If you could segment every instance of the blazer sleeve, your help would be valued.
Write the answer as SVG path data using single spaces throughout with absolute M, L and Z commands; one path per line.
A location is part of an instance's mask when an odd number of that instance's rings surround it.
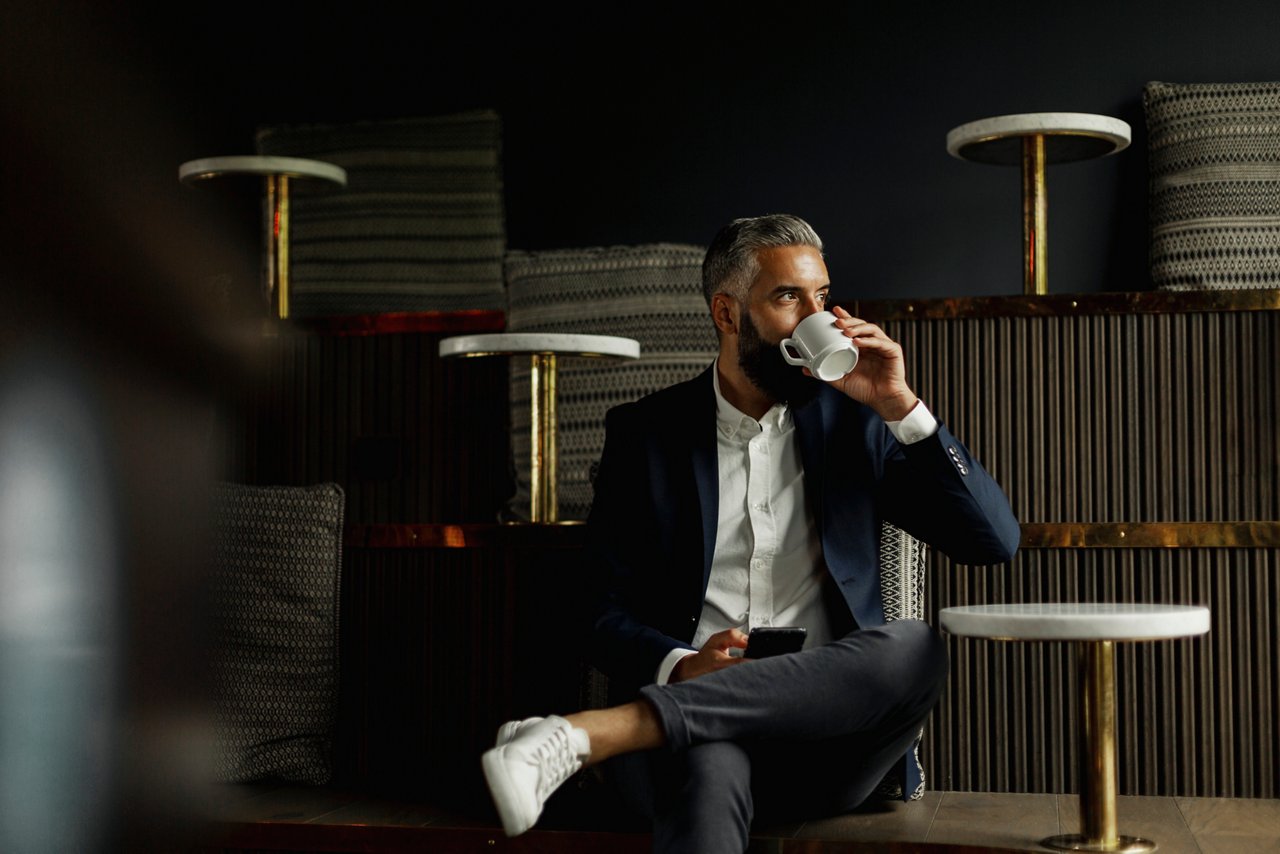
M 606 439 L 595 482 L 593 506 L 588 519 L 588 566 L 591 572 L 593 609 L 590 644 L 592 661 L 612 678 L 636 687 L 653 682 L 659 665 L 672 648 L 693 649 L 692 645 L 671 635 L 685 622 L 680 607 L 684 602 L 682 576 L 671 572 L 672 560 L 670 536 L 654 498 L 663 491 L 653 483 L 660 453 L 651 432 L 644 429 L 642 415 L 633 405 L 611 409 L 606 417 Z
M 940 424 L 934 436 L 909 445 L 901 445 L 884 429 L 884 465 L 879 497 L 882 514 L 891 522 L 960 563 L 975 565 L 995 564 L 1010 560 L 1016 553 L 1022 533 L 1005 493 L 968 450 L 945 426 Z

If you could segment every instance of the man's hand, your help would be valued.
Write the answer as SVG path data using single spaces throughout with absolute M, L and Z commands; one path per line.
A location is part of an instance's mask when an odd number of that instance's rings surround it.
M 747 648 L 748 636 L 734 627 L 712 635 L 698 652 L 681 659 L 674 668 L 669 678 L 670 683 L 685 681 L 730 666 L 743 663 L 744 659 L 730 656 L 727 651 L 732 648 Z
M 836 316 L 836 325 L 848 337 L 852 338 L 859 351 L 859 360 L 854 370 L 843 377 L 828 383 L 852 398 L 870 406 L 886 421 L 899 421 L 913 409 L 918 399 L 906 383 L 903 355 L 901 346 L 891 339 L 876 325 L 852 316 L 842 307 L 836 306 L 831 310 Z M 808 368 L 804 368 L 805 373 L 812 376 Z

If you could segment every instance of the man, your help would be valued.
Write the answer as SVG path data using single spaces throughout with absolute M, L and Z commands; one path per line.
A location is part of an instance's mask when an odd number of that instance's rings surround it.
M 531 828 L 551 792 L 580 766 L 610 759 L 624 785 L 654 822 L 656 851 L 743 851 L 757 810 L 790 816 L 834 814 L 856 808 L 909 749 L 946 680 L 946 653 L 935 631 L 915 620 L 885 622 L 879 587 L 878 545 L 881 520 L 888 520 L 963 563 L 1006 562 L 1016 551 L 1020 531 L 1002 491 L 908 388 L 901 347 L 877 327 L 836 307 L 836 324 L 861 352 L 854 371 L 827 384 L 784 362 L 777 344 L 803 319 L 826 308 L 830 285 L 819 236 L 799 217 L 776 215 L 734 221 L 716 235 L 703 266 L 703 288 L 719 337 L 719 357 L 703 375 L 611 411 L 588 531 L 602 584 L 591 652 L 614 684 L 639 692 L 636 700 L 613 708 L 506 723 L 482 764 L 507 834 Z M 809 630 L 804 651 L 755 661 L 739 657 L 751 627 L 801 625 Z

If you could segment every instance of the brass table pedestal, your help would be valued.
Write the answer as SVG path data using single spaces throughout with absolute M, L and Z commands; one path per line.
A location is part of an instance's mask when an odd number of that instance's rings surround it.
M 1024 285 L 1024 294 L 1047 294 L 1047 192 L 1045 174 L 1047 165 L 1106 156 L 1125 149 L 1131 141 L 1131 127 L 1122 120 L 1100 115 L 1076 113 L 1029 113 L 994 117 L 971 122 L 952 129 L 947 136 L 947 152 L 960 159 L 999 165 L 1020 165 L 1022 170 Z
M 531 493 L 530 522 L 558 524 L 556 381 L 558 356 L 640 358 L 640 345 L 635 339 L 595 335 L 543 333 L 494 333 L 451 337 L 440 342 L 439 354 L 442 358 L 529 354 L 531 361 Z
M 1013 641 L 1076 641 L 1079 685 L 1078 719 L 1081 749 L 1079 758 L 1081 833 L 1048 837 L 1039 844 L 1054 850 L 1104 852 L 1147 852 L 1156 850 L 1155 841 L 1118 834 L 1116 808 L 1117 785 L 1114 647 L 1117 641 L 1152 641 L 1203 634 L 1210 629 L 1209 609 L 1195 606 L 1128 604 L 1061 603 L 1047 604 L 969 606 L 945 608 L 939 612 L 942 628 L 956 635 Z
M 345 187 L 347 183 L 347 172 L 339 166 L 326 162 L 299 158 L 271 156 L 223 156 L 189 161 L 179 166 L 179 178 L 185 185 L 223 175 L 259 175 L 264 177 L 267 213 L 265 227 L 265 244 L 267 253 L 265 290 L 275 316 L 281 320 L 289 318 L 289 185 L 291 179 L 319 179 Z

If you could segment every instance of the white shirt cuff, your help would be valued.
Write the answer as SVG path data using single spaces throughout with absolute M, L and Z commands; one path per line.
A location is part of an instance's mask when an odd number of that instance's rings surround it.
M 922 401 L 918 401 L 915 407 L 900 421 L 887 421 L 886 425 L 897 441 L 904 446 L 918 442 L 935 434 L 939 426 L 937 421 Z
M 660 665 L 657 672 L 655 682 L 658 685 L 664 685 L 668 683 L 671 674 L 678 662 L 687 656 L 695 654 L 695 652 L 684 648 L 677 647 L 669 652 Z

